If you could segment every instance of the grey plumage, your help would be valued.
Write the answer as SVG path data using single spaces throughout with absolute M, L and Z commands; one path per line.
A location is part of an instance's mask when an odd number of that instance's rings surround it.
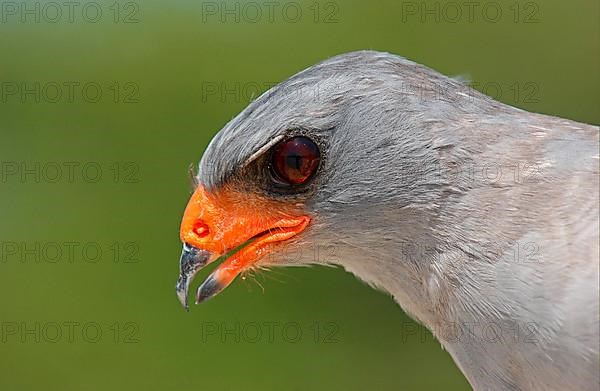
M 329 263 L 341 265 L 368 283 L 390 293 L 401 307 L 432 330 L 476 389 L 574 389 L 591 390 L 599 387 L 599 193 L 599 127 L 530 112 L 504 105 L 430 69 L 394 55 L 363 50 L 338 56 L 302 71 L 259 97 L 217 134 L 202 157 L 198 178 L 208 189 L 234 183 L 269 196 L 302 203 L 313 218 L 309 229 L 287 244 L 301 252 L 295 259 L 271 258 L 265 262 L 292 264 Z M 324 159 L 320 171 L 308 192 L 298 196 L 273 195 L 260 182 L 261 171 L 248 169 L 261 148 L 279 135 L 306 133 L 320 142 Z M 314 248 L 325 249 L 316 258 Z

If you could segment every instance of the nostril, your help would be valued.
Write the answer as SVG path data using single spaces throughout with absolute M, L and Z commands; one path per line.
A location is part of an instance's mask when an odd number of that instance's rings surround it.
M 209 233 L 209 228 L 207 224 L 200 220 L 199 220 L 194 223 L 193 230 L 193 232 L 200 238 L 207 236 Z

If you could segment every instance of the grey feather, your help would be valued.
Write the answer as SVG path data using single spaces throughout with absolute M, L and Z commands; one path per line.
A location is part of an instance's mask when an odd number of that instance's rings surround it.
M 593 390 L 599 387 L 599 193 L 599 127 L 554 117 L 526 112 L 500 103 L 430 69 L 392 54 L 364 51 L 337 56 L 301 72 L 260 96 L 216 135 L 201 160 L 198 179 L 210 189 L 232 181 L 252 180 L 240 171 L 245 161 L 276 137 L 301 130 L 323 141 L 323 167 L 303 205 L 314 218 L 308 230 L 288 244 L 302 251 L 300 258 L 283 260 L 290 264 L 329 263 L 341 265 L 368 283 L 390 293 L 406 311 L 430 328 L 455 360 L 474 388 L 479 390 L 564 389 Z M 315 259 L 313 248 L 328 249 Z

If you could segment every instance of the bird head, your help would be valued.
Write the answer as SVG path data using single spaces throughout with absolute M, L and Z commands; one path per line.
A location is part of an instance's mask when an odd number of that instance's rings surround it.
M 397 56 L 369 51 L 343 54 L 306 69 L 263 94 L 223 128 L 204 151 L 195 180 L 197 186 L 185 210 L 180 232 L 183 248 L 176 294 L 186 308 L 189 283 L 200 268 L 220 258 L 225 259 L 197 289 L 196 303 L 211 298 L 232 282 L 240 273 L 257 268 L 286 265 L 338 264 L 363 280 L 390 293 L 403 309 L 431 329 L 463 370 L 475 388 L 498 389 L 508 384 L 530 389 L 532 384 L 554 385 L 597 384 L 598 353 L 588 346 L 597 346 L 597 276 L 597 178 L 597 127 L 530 113 L 503 105 L 441 74 Z M 517 167 L 535 167 L 540 161 L 549 172 L 522 180 L 507 175 L 492 181 L 470 172 L 454 176 L 453 168 Z M 496 325 L 511 337 L 517 325 L 535 326 L 543 343 L 527 344 L 519 339 L 504 338 L 491 340 L 470 327 Z M 519 242 L 539 245 L 539 262 L 519 258 Z M 564 378 L 564 362 L 579 366 L 584 357 L 586 377 Z M 443 332 L 446 326 L 457 326 L 469 338 L 456 338 Z M 577 151 L 581 156 L 558 157 L 558 150 Z M 596 291 L 589 294 L 580 290 L 596 285 Z M 576 338 L 572 331 L 586 329 Z
M 418 91 L 427 91 L 427 84 L 453 83 L 428 69 L 397 56 L 377 52 L 363 51 L 341 55 L 304 70 L 263 94 L 223 128 L 212 140 L 202 157 L 196 177 L 197 186 L 185 210 L 180 232 L 183 247 L 177 291 L 180 300 L 187 309 L 187 294 L 190 281 L 200 268 L 220 258 L 226 258 L 198 289 L 195 302 L 201 302 L 221 291 L 242 272 L 255 268 L 285 265 L 302 265 L 320 263 L 341 265 L 370 283 L 384 287 L 395 285 L 398 278 L 418 283 L 418 271 L 423 265 L 400 254 L 403 243 L 418 243 L 435 246 L 435 209 L 442 192 L 438 187 L 438 153 L 427 130 L 435 124 L 435 114 L 443 113 L 445 103 L 419 93 L 415 87 L 423 82 Z M 402 264 L 402 273 L 392 273 L 392 268 Z

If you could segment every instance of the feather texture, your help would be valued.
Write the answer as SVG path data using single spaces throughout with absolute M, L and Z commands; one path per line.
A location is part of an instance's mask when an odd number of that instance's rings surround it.
M 598 127 L 509 107 L 423 66 L 391 54 L 365 51 L 340 55 L 301 72 L 260 96 L 216 135 L 201 160 L 198 180 L 210 188 L 233 182 L 246 183 L 257 179 L 243 170 L 245 160 L 260 161 L 256 153 L 275 138 L 301 131 L 320 140 L 323 150 L 322 168 L 311 190 L 299 200 L 314 217 L 310 229 L 287 245 L 299 251 L 300 256 L 275 262 L 294 264 L 323 263 L 340 265 L 372 285 L 390 293 L 405 310 L 432 330 L 477 390 L 566 389 L 593 390 L 599 387 L 599 193 Z M 267 192 L 258 185 L 248 187 Z

